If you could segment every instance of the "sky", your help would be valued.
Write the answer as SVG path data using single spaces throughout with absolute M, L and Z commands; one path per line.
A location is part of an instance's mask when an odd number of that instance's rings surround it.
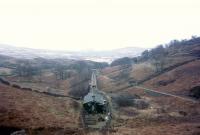
M 126 47 L 135 47 L 150 48 L 160 44 L 166 43 L 173 39 L 182 39 L 189 38 L 193 35 L 200 36 L 200 0 L 0 0 L 0 44 L 6 44 L 23 47 L 43 49 L 62 50 L 78 51 L 83 50 L 108 50 Z

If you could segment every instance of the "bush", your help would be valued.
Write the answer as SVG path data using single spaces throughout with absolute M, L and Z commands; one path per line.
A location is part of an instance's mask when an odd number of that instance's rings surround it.
M 145 101 L 141 99 L 137 99 L 135 100 L 134 101 L 134 105 L 133 106 L 138 109 L 145 109 L 149 107 L 149 103 L 148 103 Z
M 10 85 L 10 82 L 7 81 L 1 78 L 0 77 L 0 82 L 6 85 Z
M 162 80 L 157 82 L 157 85 L 160 86 L 165 86 L 171 83 L 175 82 L 174 78 L 173 80 Z
M 196 99 L 200 99 L 200 86 L 197 86 L 193 87 L 190 91 L 190 96 L 196 98 Z
M 11 86 L 18 89 L 22 89 L 21 88 L 19 85 L 15 84 L 14 84 Z
M 76 85 L 78 86 L 72 87 L 73 88 L 69 91 L 69 95 L 73 96 L 74 97 L 82 98 L 86 95 L 88 94 L 89 90 L 88 82 L 83 83 Z
M 80 108 L 80 103 L 76 102 L 77 101 L 73 101 L 69 104 L 76 110 L 74 111 L 78 111 Z
M 134 101 L 135 99 L 139 99 L 141 98 L 137 95 L 131 95 L 127 93 L 123 93 L 121 94 L 120 94 L 116 96 L 113 97 L 113 101 L 120 107 L 125 107 L 134 106 Z
M 141 97 L 135 94 L 136 95 L 132 95 L 128 93 L 123 93 L 121 94 L 120 94 L 116 96 L 113 97 L 113 101 L 117 104 L 118 107 L 133 107 L 139 109 L 145 109 L 149 107 L 149 103 L 144 100 L 140 98 Z
M 122 58 L 115 60 L 111 63 L 111 66 L 124 65 L 131 65 L 133 62 L 131 58 L 125 57 L 123 58 Z

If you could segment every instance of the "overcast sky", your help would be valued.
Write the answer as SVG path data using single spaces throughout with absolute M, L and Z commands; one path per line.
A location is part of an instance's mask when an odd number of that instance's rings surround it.
M 173 39 L 180 39 L 189 38 L 193 35 L 200 35 L 200 0 L 0 0 L 0 44 L 6 44 L 34 48 L 41 48 L 61 50 L 85 50 L 89 49 L 94 50 L 102 50 L 133 46 L 136 47 L 150 48 L 159 44 L 166 43 Z

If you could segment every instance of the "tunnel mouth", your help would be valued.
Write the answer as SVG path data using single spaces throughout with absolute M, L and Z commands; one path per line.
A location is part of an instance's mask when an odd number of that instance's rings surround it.
M 2 126 L 0 126 L 0 131 L 1 135 L 10 135 L 15 132 L 18 131 L 23 130 L 23 129 L 16 127 Z

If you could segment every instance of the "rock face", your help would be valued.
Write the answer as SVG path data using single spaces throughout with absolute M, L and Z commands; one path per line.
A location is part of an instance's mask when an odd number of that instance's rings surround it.
M 196 99 L 200 99 L 200 86 L 197 86 L 193 87 L 190 91 L 190 96 L 196 98 Z

